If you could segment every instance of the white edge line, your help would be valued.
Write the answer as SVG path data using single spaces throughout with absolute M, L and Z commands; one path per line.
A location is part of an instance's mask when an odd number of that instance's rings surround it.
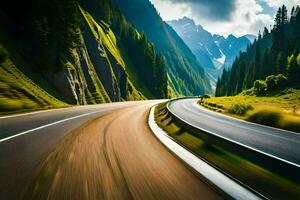
M 212 112 L 214 114 L 219 115 L 226 118 L 226 117 L 234 120 L 249 124 L 258 126 L 271 129 L 279 131 L 286 132 L 292 134 L 296 134 L 294 135 L 300 136 L 300 133 L 295 132 L 283 129 L 278 128 L 265 125 L 252 122 L 236 118 L 227 115 L 212 111 L 208 109 L 203 106 L 198 104 L 196 100 L 194 103 L 195 104 L 199 107 L 201 108 L 199 109 L 204 109 L 205 111 Z
M 199 127 L 196 126 L 191 124 L 174 113 L 173 113 L 169 107 L 169 104 L 171 101 L 167 103 L 167 108 L 170 113 L 178 118 L 182 121 L 190 126 L 200 130 L 208 133 L 215 136 L 233 143 L 249 149 L 257 152 L 270 157 L 274 159 L 276 159 L 286 163 L 294 166 L 300 168 L 300 165 L 297 164 L 292 162 L 278 157 L 262 151 L 244 144 L 241 143 L 230 139 L 220 135 L 207 130 L 203 128 Z
M 25 116 L 35 114 L 50 112 L 69 108 L 71 107 L 64 107 L 66 108 L 61 108 L 49 109 L 37 111 L 28 112 L 26 113 L 16 114 L 4 116 L 0 116 L 0 119 L 3 119 L 16 117 Z
M 74 119 L 79 118 L 90 115 L 95 114 L 101 112 L 103 112 L 103 110 L 99 111 L 95 111 L 88 113 L 83 114 L 76 116 L 68 118 L 61 120 L 45 125 L 29 130 L 14 135 L 0 140 L 0 143 L 4 142 L 17 137 L 23 135 L 27 134 L 31 132 L 45 128 L 51 126 L 64 122 L 69 121 Z
M 168 134 L 157 125 L 154 118 L 154 112 L 155 106 L 153 106 L 150 111 L 148 121 L 149 126 L 152 131 L 157 138 L 170 150 L 174 153 L 187 164 L 208 180 L 217 187 L 233 198 L 236 199 L 246 199 L 244 200 L 262 199 L 255 194 L 228 177 L 205 162 L 200 159 L 196 156 L 178 144 L 171 138 L 168 135 Z

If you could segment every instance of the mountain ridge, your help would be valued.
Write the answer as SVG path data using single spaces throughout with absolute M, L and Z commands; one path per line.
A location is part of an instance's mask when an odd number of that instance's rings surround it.
M 194 20 L 187 17 L 183 17 L 183 18 L 176 20 L 169 21 L 167 22 L 180 36 L 190 48 L 197 58 L 199 62 L 201 62 L 203 66 L 208 72 L 212 80 L 212 84 L 215 85 L 218 78 L 221 74 L 224 69 L 228 69 L 232 64 L 235 58 L 239 55 L 240 51 L 244 51 L 251 42 L 250 39 L 256 36 L 248 35 L 237 37 L 231 34 L 226 37 L 217 34 L 213 34 L 208 31 L 201 25 L 197 25 Z

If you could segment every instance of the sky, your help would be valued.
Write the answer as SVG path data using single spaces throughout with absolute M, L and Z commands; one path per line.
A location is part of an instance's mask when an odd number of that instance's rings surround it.
M 279 7 L 284 4 L 289 8 L 289 12 L 294 5 L 300 5 L 300 0 L 150 0 L 155 6 L 163 20 L 167 21 L 181 18 L 186 16 L 195 20 L 196 24 L 200 24 L 207 30 L 214 34 L 218 34 L 226 36 L 230 34 L 233 34 L 237 36 L 241 36 L 247 34 L 252 34 L 257 35 L 260 29 L 261 31 L 265 27 L 270 28 L 270 26 L 274 24 L 274 16 Z

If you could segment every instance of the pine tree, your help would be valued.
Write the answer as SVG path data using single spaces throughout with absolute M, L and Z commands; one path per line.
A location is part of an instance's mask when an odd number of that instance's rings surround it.
M 287 9 L 285 5 L 282 6 L 281 15 L 281 26 L 283 26 L 288 23 L 288 13 Z
M 261 40 L 262 38 L 261 31 L 259 31 L 258 36 L 258 40 Z
M 261 58 L 262 54 L 261 56 L 260 44 L 258 42 L 256 45 L 256 51 L 254 64 L 255 68 L 255 70 L 256 74 L 255 72 L 253 79 L 254 77 L 254 80 L 260 79 L 262 77 L 261 66 L 262 59 Z
M 275 65 L 275 69 L 276 69 L 275 73 L 278 74 L 285 74 L 286 70 L 286 62 L 287 64 L 286 59 L 287 57 L 284 51 L 280 51 L 277 55 Z
M 279 8 L 276 15 L 275 19 L 275 23 L 274 28 L 277 29 L 281 27 L 282 21 L 282 12 L 281 8 Z
M 297 13 L 296 14 L 296 9 L 293 5 L 293 7 L 291 11 L 291 15 L 290 22 L 293 23 L 295 22 L 295 18 Z
M 263 36 L 264 38 L 269 34 L 269 30 L 265 27 L 264 26 Z

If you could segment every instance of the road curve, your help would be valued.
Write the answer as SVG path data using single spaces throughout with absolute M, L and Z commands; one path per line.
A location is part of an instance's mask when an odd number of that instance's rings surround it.
M 115 103 L 98 105 L 74 107 L 62 109 L 48 110 L 30 113 L 0 117 L 0 195 L 0 199 L 17 199 L 27 178 L 31 175 L 33 171 L 41 161 L 45 159 L 50 152 L 57 146 L 64 136 L 88 121 L 97 117 L 101 116 L 118 109 L 137 106 L 145 102 L 127 102 L 125 103 Z M 157 101 L 152 102 L 156 103 Z
M 149 108 L 157 102 L 148 102 L 150 101 L 125 104 L 106 105 L 104 110 L 98 106 L 99 112 L 66 121 L 25 134 L 0 143 L 0 174 L 1 178 L 0 185 L 0 199 L 15 199 L 19 197 L 21 190 L 23 199 L 148 199 L 193 199 L 201 197 L 208 199 L 222 199 L 221 195 L 195 175 L 170 153 L 162 145 L 149 130 L 146 124 Z M 93 112 L 97 111 L 97 107 L 89 108 Z M 56 110 L 47 114 L 55 115 Z M 62 118 L 50 120 L 52 123 Z M 85 111 L 80 111 L 81 116 Z M 36 124 L 42 127 L 43 124 Z
M 239 143 L 276 157 L 299 166 L 300 164 L 300 134 L 287 131 L 259 125 L 239 120 L 217 113 L 213 112 L 201 107 L 196 103 L 197 99 L 195 98 L 191 98 L 189 99 L 181 99 L 170 102 L 168 106 L 172 113 L 179 117 L 191 125 L 210 132 L 225 138 Z

